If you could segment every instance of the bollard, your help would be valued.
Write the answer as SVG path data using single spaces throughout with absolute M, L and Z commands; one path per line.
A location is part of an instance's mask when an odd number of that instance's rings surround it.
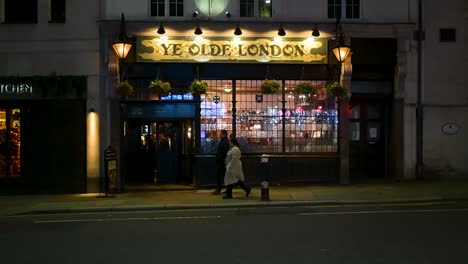
M 266 154 L 264 154 L 261 156 L 261 160 L 260 160 L 262 168 L 261 187 L 261 201 L 269 201 L 269 193 L 268 168 L 268 164 L 269 160 L 268 157 L 270 157 Z
M 267 181 L 262 181 L 261 184 L 261 201 L 267 201 L 271 200 L 269 198 L 269 182 Z

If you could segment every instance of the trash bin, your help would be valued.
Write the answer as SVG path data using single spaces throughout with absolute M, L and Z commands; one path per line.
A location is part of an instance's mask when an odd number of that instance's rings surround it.
M 270 200 L 269 195 L 269 176 L 268 169 L 269 159 L 269 155 L 265 154 L 263 154 L 260 159 L 261 169 L 261 201 L 268 201 Z

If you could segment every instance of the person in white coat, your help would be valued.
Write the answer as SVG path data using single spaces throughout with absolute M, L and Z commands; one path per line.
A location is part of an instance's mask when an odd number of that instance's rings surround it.
M 240 151 L 238 142 L 236 138 L 231 137 L 229 141 L 230 148 L 228 152 L 225 160 L 226 170 L 224 181 L 226 188 L 226 192 L 222 199 L 232 199 L 232 190 L 235 185 L 240 186 L 245 192 L 247 198 L 251 191 L 251 188 L 245 185 L 244 180 L 244 176 L 242 166 L 241 155 L 241 151 Z

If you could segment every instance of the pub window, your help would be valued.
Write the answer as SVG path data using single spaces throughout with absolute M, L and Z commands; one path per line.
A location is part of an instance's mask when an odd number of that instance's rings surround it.
M 360 1 L 358 0 L 346 0 L 346 18 L 351 19 L 359 19 L 360 17 Z
M 51 13 L 50 22 L 65 22 L 65 15 L 66 11 L 65 4 L 65 0 L 50 0 L 50 9 Z
M 216 153 L 221 130 L 228 130 L 228 135 L 232 135 L 232 85 L 230 80 L 212 80 L 207 81 L 209 86 L 206 95 L 202 95 L 200 124 L 200 153 Z
M 16 0 L 5 0 L 4 4 L 5 14 L 5 23 L 16 23 L 20 24 L 25 23 L 25 24 L 30 23 L 38 23 L 37 4 L 37 0 L 24 0 L 20 1 Z
M 169 3 L 169 15 L 172 16 L 182 16 L 184 15 L 183 8 L 183 0 L 170 0 Z
M 165 16 L 165 1 L 167 0 L 151 0 L 151 8 L 150 6 L 151 12 L 151 16 Z
M 261 80 L 240 80 L 236 82 L 236 107 L 237 111 L 236 124 L 236 132 L 240 147 L 243 152 L 250 153 L 277 153 L 282 151 L 282 112 L 281 114 L 282 104 L 281 99 L 282 93 L 272 94 L 260 94 L 260 87 L 263 81 Z
M 240 0 L 240 17 L 253 17 L 254 15 L 254 0 Z
M 456 40 L 456 30 L 454 29 L 440 29 L 440 41 L 443 42 L 455 42 Z
M 269 18 L 272 17 L 272 1 L 274 0 L 258 0 L 258 3 L 259 17 L 265 18 Z
M 343 0 L 328 0 L 328 18 L 330 18 L 335 19 L 340 17 L 341 19 L 341 1 Z
M 292 92 L 293 88 L 299 81 L 286 81 L 286 90 L 285 123 L 285 152 L 298 153 L 310 152 L 315 153 L 328 153 L 337 151 L 338 129 L 338 120 L 335 101 L 335 98 L 327 96 L 326 85 L 326 81 L 307 81 L 318 89 L 315 94 L 305 95 L 297 95 Z
M 243 153 L 336 153 L 338 140 L 338 119 L 335 98 L 326 95 L 326 81 L 307 81 L 318 88 L 315 95 L 297 95 L 292 92 L 293 88 L 300 80 L 285 80 L 285 101 L 283 106 L 282 92 L 275 94 L 261 94 L 260 89 L 263 80 L 235 80 L 233 86 L 229 80 L 210 80 L 207 94 L 202 96 L 201 101 L 200 136 L 201 140 L 200 153 L 215 153 L 219 142 L 220 131 L 224 129 L 228 131 L 228 135 L 233 134 L 233 87 L 235 87 L 236 98 L 235 103 L 236 113 L 236 135 Z

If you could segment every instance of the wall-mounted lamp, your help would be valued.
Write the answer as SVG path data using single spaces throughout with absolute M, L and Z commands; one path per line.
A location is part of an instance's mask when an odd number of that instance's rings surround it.
M 121 16 L 120 32 L 117 40 L 112 45 L 119 58 L 121 58 L 122 59 L 126 57 L 132 46 L 128 41 L 127 39 L 126 30 L 126 25 L 125 20 L 123 12 Z
M 337 42 L 336 46 L 332 49 L 333 52 L 339 62 L 344 62 L 348 56 L 350 52 L 351 51 L 350 46 L 346 45 L 344 38 L 344 35 L 339 17 L 337 18 L 336 27 L 335 38 Z
M 238 36 L 242 35 L 242 31 L 239 26 L 239 25 L 238 23 L 236 29 L 235 27 L 234 35 Z
M 197 22 L 197 26 L 194 32 L 195 35 L 202 35 L 203 33 L 203 32 L 199 26 Z
M 226 17 L 230 18 L 231 16 L 230 12 L 228 11 L 225 12 Z
M 163 25 L 161 21 L 158 29 L 157 32 L 157 33 L 161 35 L 165 34 L 166 33 Z
M 198 16 L 198 11 L 194 11 L 192 15 L 194 18 Z
M 320 33 L 318 29 L 317 25 L 316 23 L 312 32 L 312 36 L 315 37 L 319 37 L 320 35 Z
M 94 113 L 95 111 L 93 107 L 91 107 L 89 111 L 90 113 Z
M 282 24 L 280 24 L 280 27 L 278 29 L 278 36 L 282 36 L 281 37 L 286 35 L 286 33 L 284 29 Z

